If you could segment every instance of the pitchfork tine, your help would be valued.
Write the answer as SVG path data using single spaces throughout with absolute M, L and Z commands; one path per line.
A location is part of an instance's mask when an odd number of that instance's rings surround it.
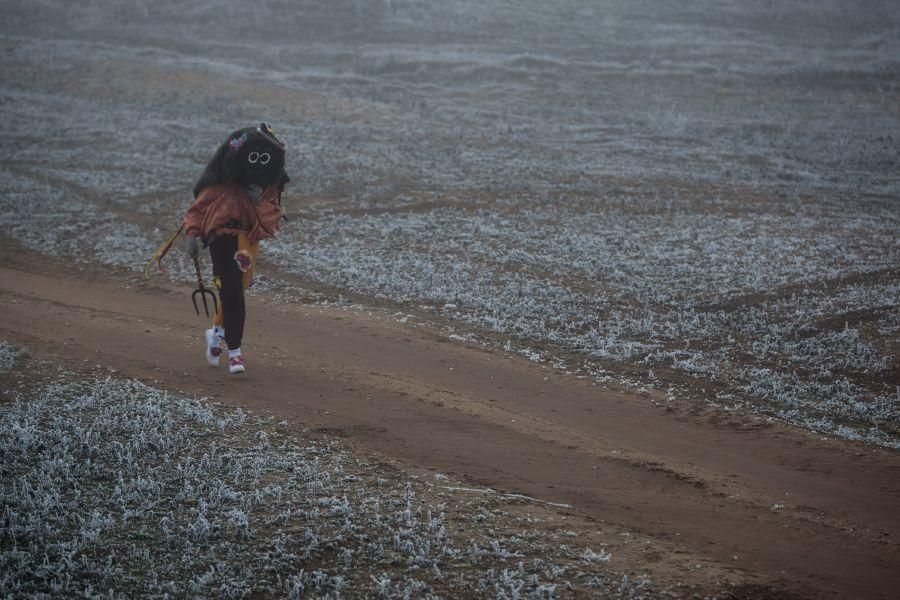
M 198 283 L 198 287 L 192 294 L 192 302 L 196 312 L 199 316 L 199 309 L 197 299 L 197 294 L 200 294 L 203 304 L 205 313 L 207 317 L 211 317 L 209 310 L 206 296 L 209 295 L 211 297 L 214 309 L 214 312 L 218 312 L 217 307 L 217 299 L 215 293 L 205 287 L 202 280 L 202 276 L 197 256 L 193 258 Z
M 214 312 L 217 312 L 217 300 L 215 295 L 211 290 L 201 287 L 193 292 L 192 297 L 192 301 L 197 315 L 200 315 L 197 299 L 197 294 L 200 294 L 203 304 L 205 313 L 207 317 L 211 316 L 208 306 L 207 295 L 209 295 L 213 305 Z

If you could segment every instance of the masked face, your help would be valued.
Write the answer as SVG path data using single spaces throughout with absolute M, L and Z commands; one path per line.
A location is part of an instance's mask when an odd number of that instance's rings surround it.
M 267 144 L 250 142 L 241 149 L 240 164 L 242 173 L 240 177 L 240 183 L 246 187 L 257 185 L 264 188 L 275 181 L 281 168 L 281 157 L 278 151 Z

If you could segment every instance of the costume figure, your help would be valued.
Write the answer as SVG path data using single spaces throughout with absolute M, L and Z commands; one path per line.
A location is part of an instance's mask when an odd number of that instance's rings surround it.
M 241 346 L 246 316 L 244 290 L 252 284 L 260 240 L 274 236 L 283 213 L 281 206 L 281 193 L 289 178 L 285 171 L 285 145 L 266 124 L 262 123 L 259 127 L 244 128 L 236 131 L 220 146 L 193 189 L 195 201 L 186 211 L 182 227 L 187 236 L 186 252 L 193 258 L 198 255 L 201 244 L 209 248 L 219 299 L 212 327 L 204 332 L 207 362 L 218 367 L 222 340 L 227 345 L 229 371 L 234 374 L 244 372 L 245 366 Z

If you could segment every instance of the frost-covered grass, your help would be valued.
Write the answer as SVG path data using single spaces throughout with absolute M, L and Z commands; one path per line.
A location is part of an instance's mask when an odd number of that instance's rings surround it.
M 285 201 L 292 220 L 262 254 L 292 281 L 263 279 L 267 290 L 289 296 L 300 287 L 322 287 L 424 313 L 492 343 L 589 372 L 625 372 L 645 384 L 677 386 L 691 403 L 721 397 L 820 430 L 890 445 L 900 444 L 900 409 L 896 400 L 900 281 L 900 117 L 898 13 L 888 1 L 750 3 L 700 1 L 687 7 L 658 2 L 526 3 L 513 12 L 504 2 L 339 1 L 291 8 L 273 0 L 257 2 L 251 17 L 230 1 L 169 2 L 136 8 L 105 0 L 85 6 L 51 0 L 36 7 L 11 7 L 0 33 L 0 116 L 5 143 L 0 148 L 0 226 L 24 245 L 57 255 L 135 269 L 177 224 L 196 176 L 227 130 L 259 120 L 272 120 L 290 145 L 289 170 L 295 181 Z M 169 259 L 170 276 L 190 280 L 188 266 L 177 249 Z
M 16 364 L 21 352 L 20 349 L 12 345 L 5 340 L 0 340 L 0 374 L 10 371 Z
M 671 378 L 680 374 L 743 392 L 751 404 L 808 426 L 894 445 L 900 416 L 892 370 L 897 346 L 896 335 L 884 336 L 874 323 L 897 313 L 898 216 L 894 206 L 861 206 L 858 214 L 848 216 L 846 203 L 792 202 L 773 208 L 749 199 L 740 208 L 727 201 L 712 205 L 677 199 L 663 205 L 635 194 L 611 198 L 513 199 L 471 209 L 444 207 L 424 211 L 352 216 L 339 212 L 302 222 L 266 249 L 276 262 L 306 279 L 325 281 L 354 292 L 427 307 L 454 320 L 570 354 L 570 361 L 586 356 L 617 370 L 616 364 L 644 365 Z M 770 386 L 760 385 L 764 372 L 773 379 Z
M 70 597 L 78 595 L 229 597 L 449 597 L 548 598 L 587 594 L 616 597 L 642 597 L 652 593 L 648 581 L 629 582 L 614 570 L 610 552 L 538 530 L 544 518 L 522 508 L 522 499 L 456 491 L 441 477 L 433 484 L 359 457 L 331 440 L 237 410 L 214 406 L 125 379 L 86 377 L 70 373 L 55 375 L 37 385 L 29 374 L 15 396 L 0 404 L 0 595 Z
M 291 167 L 308 193 L 371 198 L 399 193 L 410 183 L 421 189 L 472 192 L 497 189 L 597 191 L 598 176 L 683 178 L 696 181 L 725 181 L 766 187 L 800 185 L 827 190 L 895 192 L 900 151 L 897 116 L 898 18 L 889 1 L 865 1 L 865 8 L 850 9 L 838 0 L 813 4 L 796 1 L 769 7 L 705 0 L 687 9 L 660 2 L 609 2 L 600 7 L 530 0 L 514 12 L 503 2 L 340 1 L 289 8 L 275 0 L 256 3 L 252 19 L 230 1 L 167 2 L 145 11 L 102 0 L 88 7 L 53 0 L 22 10 L 10 9 L 5 24 L 4 113 L 18 115 L 3 126 L 52 128 L 49 143 L 91 143 L 92 153 L 70 151 L 77 162 L 90 167 L 90 178 L 120 187 L 162 190 L 193 160 L 200 161 L 238 119 L 273 118 L 295 144 Z M 150 154 L 166 158 L 163 170 L 141 160 Z M 111 134 L 95 137 L 93 121 L 104 121 Z M 323 94 L 320 103 L 290 93 Z M 67 172 L 70 177 L 85 180 L 86 168 Z M 104 146 L 124 150 L 108 161 Z M 232 35 L 234 22 L 241 22 L 240 36 Z

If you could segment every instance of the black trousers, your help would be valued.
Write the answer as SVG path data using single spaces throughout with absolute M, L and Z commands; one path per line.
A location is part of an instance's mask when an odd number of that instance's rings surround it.
M 214 275 L 220 280 L 219 301 L 221 306 L 226 343 L 230 350 L 240 348 L 243 334 L 246 312 L 243 286 L 242 281 L 242 273 L 233 257 L 238 249 L 238 237 L 233 235 L 220 235 L 209 247 Z

